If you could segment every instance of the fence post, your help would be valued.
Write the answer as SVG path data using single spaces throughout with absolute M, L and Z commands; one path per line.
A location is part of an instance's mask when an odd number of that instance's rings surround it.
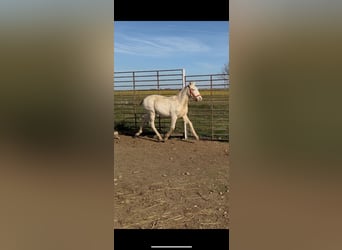
M 186 85 L 186 82 L 185 69 L 182 69 L 182 83 L 183 89 Z M 187 126 L 184 120 L 184 138 L 185 140 L 188 139 L 187 132 Z
M 213 98 L 213 82 L 212 75 L 210 75 L 210 90 L 211 106 L 211 140 L 215 139 L 214 138 L 214 134 L 213 119 L 214 108 L 213 105 L 214 107 Z
M 157 89 L 159 95 L 160 92 L 160 81 L 159 70 L 157 70 L 156 72 L 157 76 L 156 74 L 157 80 Z M 161 118 L 162 117 L 158 116 L 158 127 L 159 131 L 162 131 Z
M 136 86 L 135 79 L 135 72 L 132 73 L 133 87 L 133 100 L 134 116 L 134 125 L 136 129 L 137 127 L 137 119 L 136 104 L 136 88 L 135 84 Z

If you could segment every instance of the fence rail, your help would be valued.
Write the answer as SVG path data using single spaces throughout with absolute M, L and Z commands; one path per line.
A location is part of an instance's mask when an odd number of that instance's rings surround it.
M 197 75 L 185 75 L 185 69 L 168 69 L 166 70 L 157 70 L 114 72 L 114 128 L 120 131 L 134 134 L 140 125 L 141 117 L 145 112 L 139 104 L 144 97 L 151 94 L 159 94 L 168 96 L 177 94 L 179 90 L 189 82 L 194 81 L 200 92 L 203 98 L 202 102 L 189 101 L 189 111 L 188 115 L 193 124 L 195 129 L 199 136 L 203 139 L 229 141 L 229 75 L 225 74 Z M 170 119 L 157 116 L 156 121 L 156 127 L 162 133 L 166 133 L 169 129 L 170 123 Z M 174 136 L 187 136 L 187 131 L 181 119 L 177 121 Z M 144 133 L 154 134 L 148 126 L 144 129 Z

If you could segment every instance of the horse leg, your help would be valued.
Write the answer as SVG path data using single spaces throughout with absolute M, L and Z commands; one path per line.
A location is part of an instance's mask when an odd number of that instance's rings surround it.
M 169 132 L 167 132 L 164 138 L 164 141 L 167 141 L 169 137 L 172 133 L 174 131 L 177 119 L 177 116 L 171 116 L 171 124 Z
M 157 130 L 155 126 L 155 120 L 154 122 L 155 118 L 155 113 L 150 113 L 149 118 L 150 116 L 150 123 L 151 127 L 154 131 L 158 137 L 159 141 L 162 141 L 162 138 L 160 134 Z
M 143 116 L 143 117 L 139 130 L 135 135 L 135 136 L 139 136 L 142 132 L 144 130 L 142 130 L 145 125 L 147 122 L 149 118 L 149 116 L 150 115 L 146 114 L 144 115 Z
M 199 138 L 193 127 L 192 123 L 186 114 L 185 116 L 184 114 L 183 119 L 185 122 L 185 123 L 189 124 L 191 131 L 192 135 L 197 139 L 195 140 L 199 140 Z

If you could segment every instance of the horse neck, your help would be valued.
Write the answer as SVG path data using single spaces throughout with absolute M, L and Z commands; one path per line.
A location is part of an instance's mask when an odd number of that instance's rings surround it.
M 189 98 L 187 92 L 187 87 L 184 88 L 179 92 L 178 97 L 181 104 L 182 105 L 187 105 L 189 100 Z

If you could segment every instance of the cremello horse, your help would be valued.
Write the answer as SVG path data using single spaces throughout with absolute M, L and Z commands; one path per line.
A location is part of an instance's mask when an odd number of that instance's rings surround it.
M 178 118 L 183 118 L 184 122 L 189 125 L 193 136 L 199 141 L 199 138 L 193 127 L 192 123 L 189 119 L 187 115 L 188 111 L 188 106 L 189 98 L 192 97 L 196 101 L 201 101 L 202 99 L 201 95 L 194 82 L 190 82 L 188 86 L 185 87 L 176 95 L 168 97 L 160 95 L 150 95 L 144 98 L 141 103 L 148 113 L 144 115 L 139 131 L 135 134 L 138 136 L 142 133 L 142 129 L 145 124 L 149 121 L 151 127 L 154 131 L 158 137 L 159 141 L 162 141 L 162 137 L 155 127 L 155 118 L 156 114 L 165 117 L 171 117 L 171 126 L 169 132 L 167 132 L 164 138 L 164 141 L 167 141 L 169 137 L 175 129 L 176 122 Z

